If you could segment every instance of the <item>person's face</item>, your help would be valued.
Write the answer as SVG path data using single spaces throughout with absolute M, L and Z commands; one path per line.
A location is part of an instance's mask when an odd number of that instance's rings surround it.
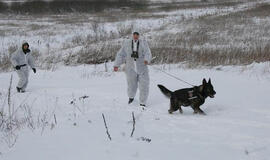
M 133 38 L 134 40 L 138 40 L 139 39 L 139 35 L 135 34 L 133 34 Z
M 28 48 L 28 45 L 24 45 L 23 48 L 25 50 L 29 49 Z

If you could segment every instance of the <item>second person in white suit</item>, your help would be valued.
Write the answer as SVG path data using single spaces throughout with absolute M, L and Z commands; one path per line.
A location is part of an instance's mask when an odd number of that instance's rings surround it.
M 11 60 L 12 64 L 16 70 L 17 74 L 18 74 L 19 80 L 17 87 L 16 87 L 18 92 L 22 93 L 26 91 L 25 90 L 28 84 L 29 74 L 29 68 L 30 66 L 35 74 L 36 72 L 36 67 L 35 69 L 34 59 L 31 54 L 31 52 L 29 48 L 29 44 L 26 42 L 25 41 L 22 45 L 22 48 L 20 48 L 12 55 Z

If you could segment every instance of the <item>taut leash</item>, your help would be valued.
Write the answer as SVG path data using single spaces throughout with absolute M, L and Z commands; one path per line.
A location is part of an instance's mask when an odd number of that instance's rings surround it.
M 181 81 L 181 82 L 189 85 L 193 87 L 194 87 L 196 86 L 182 79 L 167 72 L 157 67 L 153 66 L 150 66 L 153 68 L 160 71 L 169 76 L 177 80 Z

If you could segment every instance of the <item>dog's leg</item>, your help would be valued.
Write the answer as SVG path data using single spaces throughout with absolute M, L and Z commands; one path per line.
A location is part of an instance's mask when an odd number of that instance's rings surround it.
M 173 95 L 170 99 L 170 109 L 168 110 L 169 114 L 172 114 L 173 112 L 178 110 L 177 98 L 176 100 L 176 97 L 175 99 Z
M 204 115 L 206 115 L 205 112 L 198 107 L 197 109 L 199 114 Z
M 194 111 L 193 114 L 197 114 L 197 112 L 194 105 L 192 103 L 191 107 Z
M 182 115 L 183 113 L 183 111 L 180 105 L 179 110 L 179 111 Z
M 169 114 L 172 114 L 173 112 L 173 108 L 174 102 L 173 98 L 170 98 L 170 109 L 168 110 Z
M 180 101 L 178 105 L 179 105 L 179 111 L 182 115 L 183 112 L 182 107 L 181 109 L 182 103 Z
M 195 105 L 191 106 L 194 111 L 194 115 L 195 114 L 207 115 L 204 113 L 205 112 L 201 110 L 198 105 Z

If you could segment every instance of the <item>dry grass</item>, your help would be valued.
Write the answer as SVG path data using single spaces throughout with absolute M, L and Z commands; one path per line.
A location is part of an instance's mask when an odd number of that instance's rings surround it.
M 211 15 L 207 16 L 203 16 L 198 19 L 184 21 L 179 24 L 179 27 L 186 26 L 190 27 L 184 27 L 184 32 L 173 33 L 166 33 L 155 36 L 149 42 L 154 57 L 156 57 L 153 63 L 169 63 L 186 62 L 189 67 L 211 66 L 224 65 L 246 65 L 255 62 L 263 62 L 270 61 L 270 31 L 269 33 L 270 23 L 264 21 L 256 23 L 254 22 L 254 18 L 259 18 L 262 20 L 266 20 L 270 18 L 270 9 L 269 4 L 262 4 L 254 8 L 240 12 L 228 14 L 229 15 L 215 16 Z M 101 63 L 109 59 L 113 60 L 119 46 L 115 44 L 108 46 L 104 44 L 102 49 L 92 48 L 88 48 L 86 47 L 79 52 L 78 53 L 77 63 L 79 64 L 83 63 L 92 64 Z M 123 35 L 128 35 L 132 27 L 119 26 L 119 32 Z M 109 50 L 114 52 L 106 52 L 106 46 L 108 51 Z M 85 41 L 84 45 L 89 43 L 89 41 Z M 100 41 L 105 40 L 100 38 L 98 40 Z M 78 41 L 84 41 L 79 38 Z M 111 39 L 107 37 L 104 39 Z
M 270 4 L 260 4 L 254 8 L 234 13 L 219 16 L 210 14 L 188 19 L 182 18 L 178 21 L 173 22 L 176 29 L 180 28 L 178 31 L 173 33 L 168 31 L 168 27 L 172 27 L 171 24 L 165 23 L 155 30 L 148 30 L 141 31 L 150 34 L 151 39 L 148 39 L 153 55 L 155 58 L 154 63 L 169 63 L 186 62 L 191 67 L 201 66 L 232 65 L 245 65 L 254 62 L 262 62 L 269 61 L 270 27 Z M 134 27 L 132 24 L 128 25 L 125 23 L 119 23 L 116 31 L 108 33 L 104 27 L 104 23 L 109 19 L 113 21 L 138 18 L 141 17 L 146 18 L 153 13 L 163 11 L 170 11 L 189 7 L 194 8 L 232 6 L 243 2 L 239 1 L 227 1 L 219 0 L 218 3 L 212 1 L 196 3 L 194 2 L 187 2 L 174 5 L 156 6 L 152 9 L 142 8 L 133 8 L 125 10 L 116 18 L 108 12 L 99 12 L 95 18 L 90 20 L 89 26 L 89 30 L 94 31 L 84 35 L 78 34 L 71 38 L 71 40 L 65 42 L 59 47 L 61 54 L 51 49 L 42 56 L 38 49 L 34 49 L 33 52 L 39 66 L 45 69 L 50 69 L 55 68 L 56 64 L 63 62 L 67 65 L 82 64 L 93 64 L 102 63 L 105 61 L 114 60 L 115 55 L 120 47 L 119 39 L 125 37 L 131 33 Z M 56 16 L 55 23 L 75 25 L 80 25 L 83 21 L 87 20 L 87 14 L 81 14 L 77 13 L 68 16 L 64 15 L 60 16 Z M 0 61 L 0 67 L 1 71 L 5 71 L 9 70 L 11 66 L 9 62 L 10 54 L 18 46 L 10 46 L 8 54 L 1 54 Z M 31 25 L 33 30 L 37 30 L 40 36 L 50 36 L 52 30 L 42 30 L 43 25 Z M 119 13 L 119 11 L 113 11 L 113 13 Z
M 17 49 L 18 47 L 17 46 L 13 44 L 14 45 L 10 45 L 8 49 L 8 53 L 4 53 L 0 54 L 0 71 L 11 71 L 9 70 L 13 67 L 12 66 L 10 59 L 13 52 L 14 53 Z
M 156 58 L 154 63 L 168 63 L 187 62 L 190 67 L 208 66 L 227 65 L 246 65 L 255 62 L 263 62 L 270 61 L 270 34 L 269 30 L 270 26 L 270 22 L 266 21 L 270 19 L 270 4 L 262 4 L 252 9 L 223 16 L 208 16 L 200 18 L 187 23 L 193 27 L 186 28 L 184 32 L 180 32 L 176 34 L 165 33 L 154 38 L 156 41 L 150 43 L 153 53 Z M 258 19 L 260 22 L 254 22 L 254 20 Z M 180 25 L 186 25 L 187 21 Z
M 77 65 L 78 64 L 98 64 L 106 62 L 110 60 L 114 59 L 115 55 L 120 48 L 120 45 L 108 43 L 104 43 L 99 46 L 94 48 L 92 47 L 85 47 L 81 49 L 77 54 L 76 52 L 76 57 L 75 57 Z
M 33 131 L 37 129 L 41 129 L 41 134 L 47 128 L 53 129 L 56 124 L 57 124 L 56 119 L 55 113 L 54 112 L 50 113 L 46 111 L 47 112 L 40 113 L 36 116 L 33 111 L 33 106 L 27 105 L 29 104 L 22 103 L 19 105 L 14 105 L 14 100 L 11 93 L 12 85 L 12 74 L 11 76 L 9 86 L 5 97 L 1 92 L 0 97 L 0 102 L 2 102 L 0 108 L 0 144 L 3 146 L 13 147 L 15 144 L 18 138 L 19 134 L 22 129 L 27 128 Z M 52 117 L 53 114 L 54 120 Z

